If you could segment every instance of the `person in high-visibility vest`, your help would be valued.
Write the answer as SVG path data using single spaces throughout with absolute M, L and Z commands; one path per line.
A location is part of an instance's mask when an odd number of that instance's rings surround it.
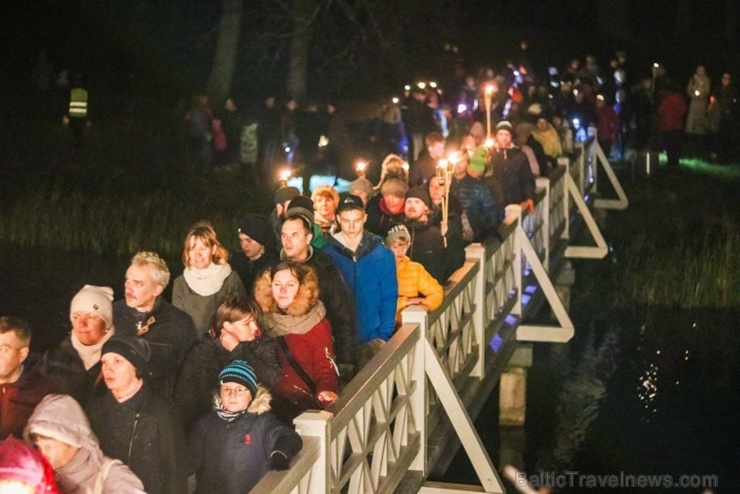
M 63 121 L 72 129 L 73 143 L 76 148 L 81 148 L 83 143 L 83 136 L 86 125 L 87 127 L 88 101 L 88 91 L 82 87 L 82 81 L 80 76 L 76 76 L 74 81 L 73 86 L 70 92 L 70 98 L 68 114 Z

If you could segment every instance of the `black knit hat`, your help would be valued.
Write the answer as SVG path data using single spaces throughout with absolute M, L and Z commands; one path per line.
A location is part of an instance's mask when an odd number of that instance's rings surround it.
M 271 239 L 271 233 L 268 220 L 264 217 L 258 214 L 249 213 L 241 222 L 237 233 L 242 233 L 263 246 L 267 246 Z
M 286 211 L 286 217 L 297 215 L 302 217 L 307 220 L 310 224 L 314 224 L 314 203 L 310 198 L 300 195 L 291 200 Z
M 136 370 L 139 376 L 146 376 L 149 370 L 149 363 L 151 356 L 151 350 L 147 341 L 141 337 L 130 335 L 120 335 L 116 334 L 104 343 L 102 347 L 101 356 L 107 353 L 115 353 L 121 356 L 131 363 Z
M 432 208 L 431 199 L 429 193 L 426 188 L 424 188 L 419 186 L 415 186 L 410 188 L 406 195 L 406 199 L 411 198 L 416 198 L 421 200 L 428 208 Z
M 296 197 L 301 195 L 300 191 L 295 187 L 289 186 L 285 186 L 279 188 L 274 195 L 274 204 L 284 204 L 284 202 L 291 200 Z

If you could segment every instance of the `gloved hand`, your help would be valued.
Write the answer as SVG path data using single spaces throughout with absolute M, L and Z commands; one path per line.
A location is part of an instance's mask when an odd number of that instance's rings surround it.
M 271 469 L 276 470 L 287 470 L 289 466 L 289 461 L 286 455 L 282 452 L 276 450 L 271 453 Z

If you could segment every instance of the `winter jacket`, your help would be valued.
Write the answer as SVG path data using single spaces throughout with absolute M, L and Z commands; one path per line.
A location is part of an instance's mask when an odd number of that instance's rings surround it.
M 167 398 L 171 398 L 177 378 L 178 373 L 191 347 L 198 338 L 198 333 L 191 317 L 183 311 L 175 307 L 160 297 L 156 301 L 152 312 L 142 313 L 126 305 L 125 299 L 113 303 L 113 316 L 117 333 L 135 336 L 142 327 L 141 337 L 148 342 L 151 349 L 151 358 L 149 364 L 151 375 L 150 383 L 155 390 Z
M 270 393 L 261 387 L 245 412 L 230 421 L 223 418 L 215 410 L 199 420 L 188 442 L 190 456 L 188 464 L 188 474 L 195 473 L 197 484 L 195 494 L 243 494 L 252 490 L 253 488 L 270 468 L 272 452 L 280 451 L 290 461 L 302 448 L 302 440 L 296 432 L 282 423 L 270 411 Z
M 79 450 L 69 462 L 55 471 L 58 483 L 65 494 L 92 494 L 104 463 L 108 459 L 103 453 L 91 428 L 87 418 L 79 404 L 67 395 L 50 394 L 46 396 L 39 404 L 30 417 L 24 433 L 25 440 L 31 440 L 31 434 L 37 434 L 52 437 L 69 444 L 74 443 L 80 446 Z M 117 461 L 112 463 L 103 479 L 103 494 L 144 494 L 144 488 L 140 479 L 123 463 Z
M 466 174 L 462 179 L 453 178 L 450 188 L 450 194 L 458 199 L 473 231 L 473 242 L 480 242 L 495 235 L 497 231 L 503 213 L 497 206 L 490 191 L 482 181 Z
M 685 101 L 683 95 L 674 91 L 670 91 L 661 100 L 658 109 L 658 127 L 661 132 L 670 132 L 683 131 L 684 126 L 683 119 L 687 110 L 687 106 Z
M 83 408 L 87 406 L 92 398 L 107 393 L 107 389 L 101 375 L 102 364 L 98 362 L 90 368 L 86 370 L 82 360 L 73 346 L 68 336 L 59 346 L 47 352 L 43 358 L 42 373 L 53 381 L 59 392 L 74 397 Z
M 516 147 L 505 149 L 496 149 L 491 152 L 489 168 L 484 178 L 484 182 L 492 192 L 496 204 L 505 210 L 506 205 L 519 204 L 529 199 L 534 200 L 535 190 L 535 181 L 525 155 Z
M 443 287 L 451 275 L 464 264 L 466 258 L 463 239 L 460 232 L 452 229 L 448 229 L 446 237 L 442 236 L 439 228 L 428 221 L 408 221 L 403 223 L 407 228 L 411 236 L 411 244 L 407 254 L 412 261 L 420 263 Z M 447 242 L 445 247 L 445 237 Z
M 402 221 L 404 217 L 404 212 L 403 208 L 399 213 L 391 213 L 385 204 L 385 201 L 382 195 L 378 194 L 370 199 L 366 206 L 367 219 L 365 225 L 366 230 L 379 236 L 385 239 L 390 228 Z
M 301 377 L 291 364 L 282 346 L 278 345 L 278 358 L 282 372 L 282 378 L 272 390 L 274 396 L 287 403 L 293 410 L 293 415 L 311 408 L 322 408 L 315 397 L 322 391 L 338 392 L 338 372 L 336 367 L 332 331 L 323 303 L 318 298 L 318 281 L 314 270 L 310 268 L 299 288 L 297 295 L 285 313 L 281 313 L 273 297 L 270 273 L 266 272 L 257 280 L 255 287 L 255 299 L 264 311 L 261 324 L 267 335 L 283 339 L 295 361 L 315 385 L 315 390 Z
M 408 299 L 423 296 L 424 300 L 421 305 L 429 311 L 435 310 L 442 304 L 444 296 L 444 289 L 424 268 L 421 264 L 412 261 L 406 256 L 399 262 L 397 262 L 397 271 L 398 289 L 399 295 L 397 305 L 397 322 L 400 322 L 400 312 L 407 307 Z
M 395 259 L 393 253 L 383 245 L 381 238 L 366 230 L 357 249 L 354 253 L 343 244 L 343 233 L 331 238 L 324 251 L 330 256 L 341 273 L 353 297 L 357 318 L 357 342 L 363 344 L 377 338 L 387 341 L 392 336 L 395 326 L 395 316 L 398 293 Z
M 232 252 L 229 259 L 233 270 L 238 274 L 248 295 L 252 296 L 254 288 L 254 283 L 259 274 L 265 269 L 270 267 L 274 264 L 278 262 L 278 256 L 271 250 L 266 250 L 258 259 L 254 260 L 249 259 L 241 250 Z
M 344 367 L 348 369 L 355 366 L 357 357 L 356 316 L 354 304 L 347 303 L 351 296 L 344 279 L 331 257 L 322 250 L 309 247 L 308 258 L 302 262 L 314 269 L 318 278 L 319 298 L 325 306 L 334 338 L 334 345 L 337 361 L 341 372 Z M 286 256 L 281 252 L 281 260 L 287 260 Z
M 199 418 L 208 413 L 213 407 L 213 398 L 217 388 L 218 375 L 223 368 L 234 360 L 243 360 L 249 363 L 255 371 L 258 382 L 271 390 L 283 376 L 277 356 L 276 343 L 274 339 L 263 335 L 250 342 L 242 342 L 230 352 L 222 346 L 219 339 L 205 333 L 192 348 L 182 367 L 173 397 L 186 432 L 190 431 Z
M 211 319 L 215 313 L 218 306 L 226 297 L 233 295 L 246 296 L 246 292 L 239 277 L 236 272 L 232 271 L 225 279 L 222 286 L 217 293 L 207 296 L 203 296 L 193 291 L 186 281 L 183 274 L 176 278 L 173 284 L 172 301 L 172 305 L 182 310 L 191 316 L 194 322 L 199 335 L 207 332 L 210 328 Z
M 22 373 L 15 383 L 0 383 L 0 439 L 4 439 L 11 435 L 17 438 L 22 437 L 23 429 L 37 404 L 47 395 L 55 392 L 56 388 L 52 380 L 42 374 L 42 368 L 43 364 L 40 356 L 30 352 L 28 356 L 22 364 Z
M 187 492 L 185 437 L 173 405 L 154 392 L 145 382 L 136 394 L 123 402 L 118 402 L 111 392 L 95 398 L 86 410 L 92 430 L 99 439 L 100 447 L 106 455 L 124 461 L 143 482 L 146 492 L 150 494 L 176 494 Z

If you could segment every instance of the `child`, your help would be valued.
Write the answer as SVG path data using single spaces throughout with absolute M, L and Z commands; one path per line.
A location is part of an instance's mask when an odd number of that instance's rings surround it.
M 282 423 L 269 411 L 271 398 L 269 391 L 257 383 L 255 372 L 246 361 L 236 360 L 225 367 L 218 376 L 219 390 L 214 400 L 215 410 L 200 419 L 189 439 L 190 461 L 188 471 L 196 474 L 197 485 L 195 493 L 208 493 L 239 494 L 251 491 L 269 469 L 286 470 L 291 460 L 302 447 L 302 440 L 296 432 Z
M 390 229 L 386 238 L 386 244 L 393 252 L 396 260 L 398 287 L 399 296 L 397 306 L 396 321 L 399 326 L 401 322 L 401 311 L 405 308 L 412 305 L 420 305 L 429 311 L 435 310 L 442 304 L 444 293 L 442 286 L 429 274 L 421 264 L 411 261 L 406 254 L 411 244 L 410 234 L 406 226 L 398 224 Z

